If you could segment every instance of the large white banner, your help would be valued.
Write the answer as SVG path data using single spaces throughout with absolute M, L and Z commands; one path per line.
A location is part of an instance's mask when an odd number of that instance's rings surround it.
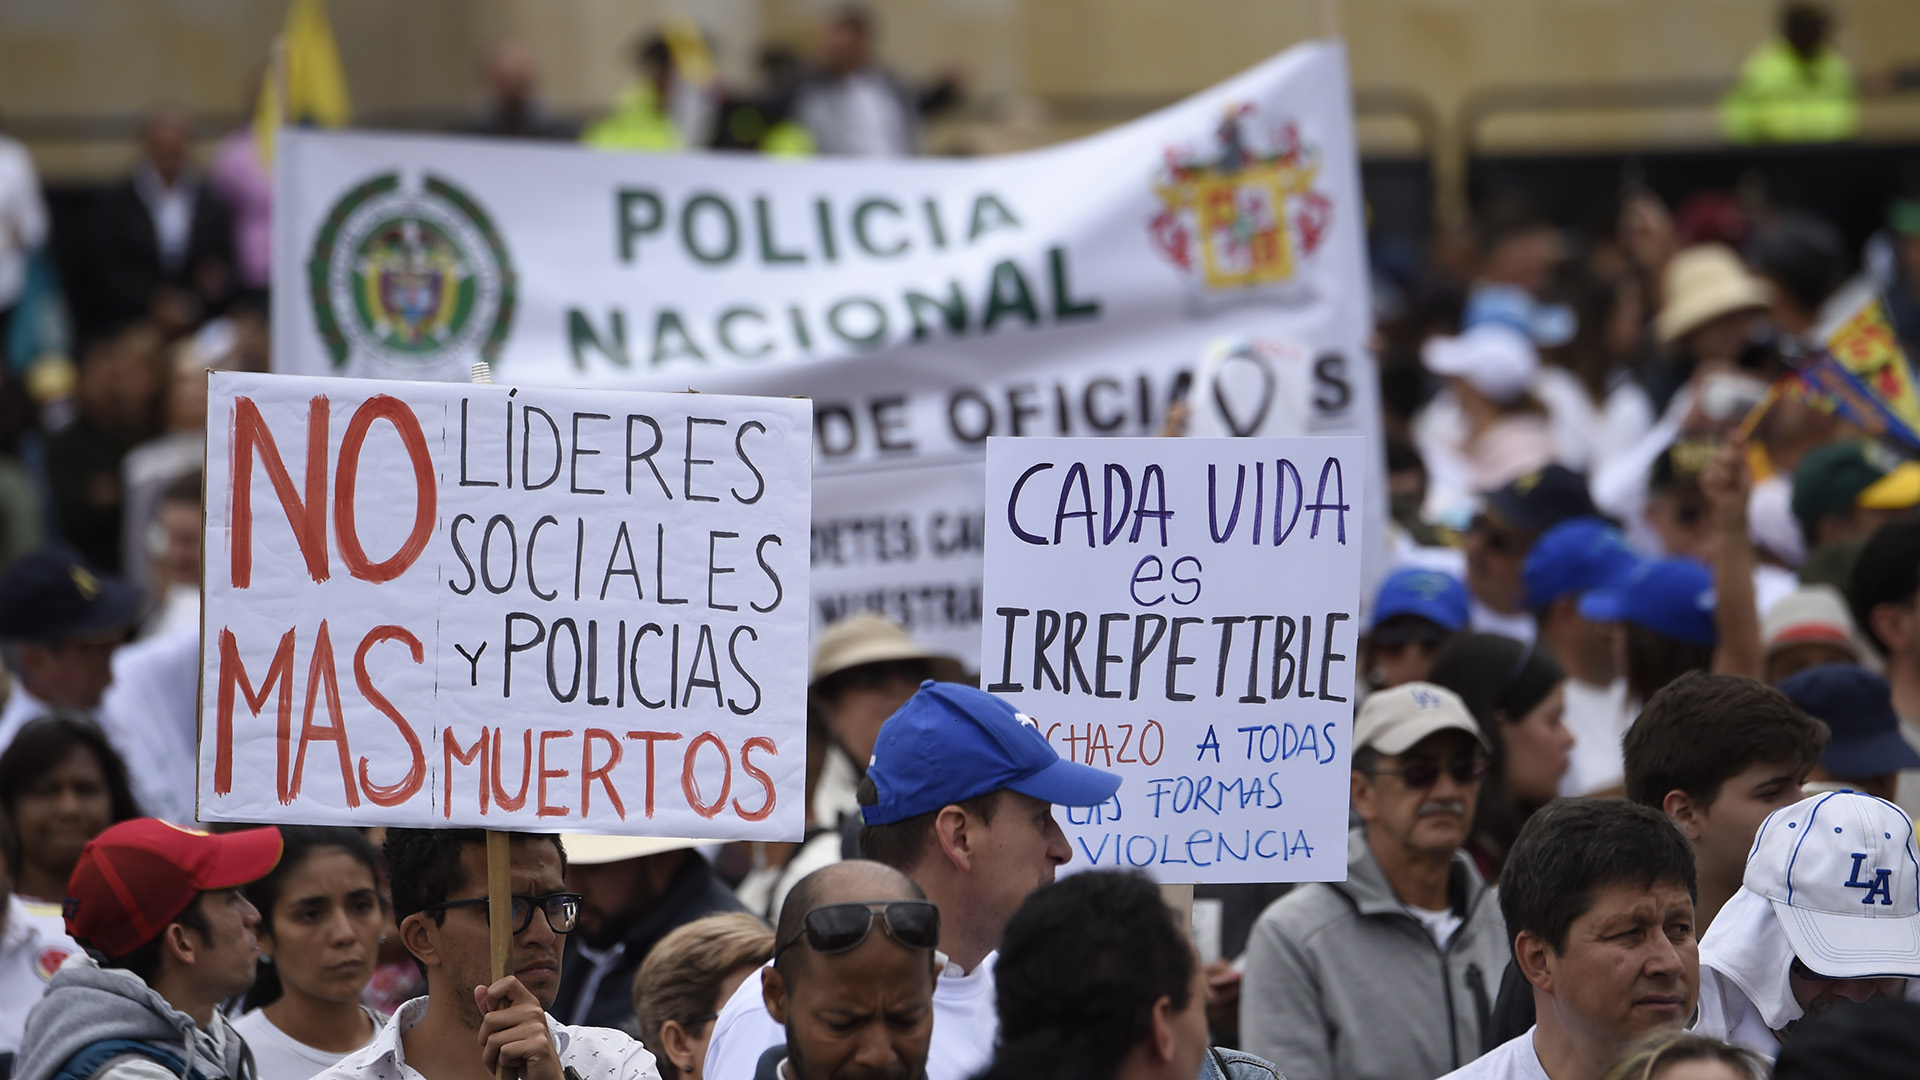
M 1056 809 L 1079 868 L 1140 868 L 1167 882 L 1251 882 L 1345 880 L 1349 763 L 1357 649 L 1363 440 L 1356 438 L 1184 439 L 993 439 L 987 461 L 986 620 L 981 684 L 1017 704 L 1063 756 L 1122 775 L 1120 790 L 1101 807 Z
M 487 828 L 753 839 L 798 839 L 803 831 L 804 721 L 808 623 L 809 409 L 805 401 L 215 373 L 210 384 L 198 817 L 202 820 Z
M 509 141 L 286 131 L 276 157 L 274 365 L 290 373 L 461 380 L 478 357 L 513 384 L 810 396 L 814 401 L 813 617 L 818 621 L 873 607 L 899 618 L 923 641 L 976 663 L 981 623 L 982 454 L 989 436 L 1138 436 L 1159 432 L 1179 375 L 1208 362 L 1229 377 L 1195 386 L 1198 429 L 1223 434 L 1364 434 L 1377 425 L 1360 191 L 1344 50 L 1337 43 L 1303 44 L 1186 102 L 1094 137 L 1040 151 L 983 159 L 793 161 L 723 154 L 621 154 Z M 1363 536 L 1383 561 L 1385 498 L 1370 484 Z

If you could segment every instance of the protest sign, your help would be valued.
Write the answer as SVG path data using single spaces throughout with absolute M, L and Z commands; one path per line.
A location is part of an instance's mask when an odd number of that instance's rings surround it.
M 213 373 L 209 401 L 199 800 L 201 820 L 422 826 L 798 840 L 803 830 L 810 406 L 791 400 Z
M 1236 399 L 1195 392 L 1196 424 L 1230 408 L 1233 428 L 1257 434 L 1370 434 L 1378 425 L 1361 199 L 1345 55 L 1338 42 L 1308 42 L 1187 101 L 1088 139 L 1027 153 L 977 159 L 784 160 L 746 155 L 608 153 L 522 141 L 284 131 L 275 157 L 276 280 L 273 332 L 277 371 L 460 380 L 477 357 L 513 383 L 809 396 L 816 402 L 812 613 L 817 622 L 871 607 L 903 621 L 923 644 L 978 662 L 982 458 L 991 435 L 1124 436 L 1159 432 L 1177 379 L 1212 352 L 1288 357 L 1284 377 Z M 1359 511 L 1369 566 L 1385 567 L 1385 499 L 1376 483 Z
M 1118 773 L 1124 779 L 1115 798 L 1097 808 L 1056 810 L 1079 868 L 1139 868 L 1168 883 L 1342 880 L 1346 874 L 1349 770 L 1359 595 L 1363 440 L 1357 438 L 1191 439 L 993 439 L 987 451 L 986 598 L 982 686 L 1014 703 L 1063 756 Z

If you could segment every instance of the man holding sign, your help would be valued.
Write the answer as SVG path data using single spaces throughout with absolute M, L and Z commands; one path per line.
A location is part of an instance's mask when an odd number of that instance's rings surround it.
M 579 913 L 580 896 L 565 891 L 565 855 L 557 835 L 515 834 L 510 845 L 513 939 L 506 977 L 490 980 L 486 842 L 481 830 L 389 830 L 385 851 L 396 917 L 404 944 L 427 973 L 428 995 L 404 1003 L 374 1042 L 320 1075 L 320 1080 L 398 1080 L 415 1075 L 430 1080 L 488 1080 L 504 1065 L 507 1077 L 536 1080 L 660 1080 L 653 1056 L 635 1039 L 611 1029 L 559 1025 L 544 1013 L 559 991 L 564 935 L 572 931 Z

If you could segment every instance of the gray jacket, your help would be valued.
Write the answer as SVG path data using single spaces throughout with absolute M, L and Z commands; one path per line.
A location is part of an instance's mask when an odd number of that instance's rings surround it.
M 1240 1040 L 1245 1050 L 1277 1063 L 1292 1080 L 1432 1080 L 1478 1057 L 1494 990 L 1511 955 L 1494 888 L 1487 887 L 1467 856 L 1456 852 L 1449 894 L 1453 911 L 1464 919 L 1442 952 L 1427 929 L 1395 896 L 1367 844 L 1363 827 L 1349 834 L 1348 881 L 1303 885 L 1271 905 L 1255 924 L 1246 951 L 1240 1015 Z
M 166 1048 L 185 1062 L 183 1075 L 196 1071 L 207 1080 L 255 1080 L 252 1059 L 243 1039 L 216 1010 L 213 1022 L 217 1032 L 203 1031 L 133 973 L 119 969 L 103 969 L 83 954 L 70 957 L 51 978 L 45 996 L 29 1012 L 15 1065 L 14 1080 L 44 1080 L 57 1074 L 75 1054 L 98 1042 L 123 1039 L 149 1043 Z M 97 1078 L 166 1078 L 167 1068 L 146 1057 L 125 1056 L 110 1062 L 92 1075 Z

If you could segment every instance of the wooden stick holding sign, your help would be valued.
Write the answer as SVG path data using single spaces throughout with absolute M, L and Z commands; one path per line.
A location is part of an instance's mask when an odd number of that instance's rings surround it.
M 487 833 L 487 891 L 491 954 L 491 980 L 496 983 L 507 974 L 512 952 L 513 931 L 509 844 L 511 833 L 490 829 Z M 497 1080 L 506 1080 L 506 1066 L 503 1059 L 496 1067 Z
M 489 829 L 486 834 L 488 912 L 490 936 L 490 980 L 496 983 L 506 975 L 511 958 L 514 929 L 512 914 L 510 863 L 510 833 Z M 489 364 L 483 359 L 472 364 L 471 381 L 475 384 L 489 384 L 493 383 Z M 496 1080 L 506 1080 L 507 1068 L 503 1056 L 497 1063 L 495 1072 Z

